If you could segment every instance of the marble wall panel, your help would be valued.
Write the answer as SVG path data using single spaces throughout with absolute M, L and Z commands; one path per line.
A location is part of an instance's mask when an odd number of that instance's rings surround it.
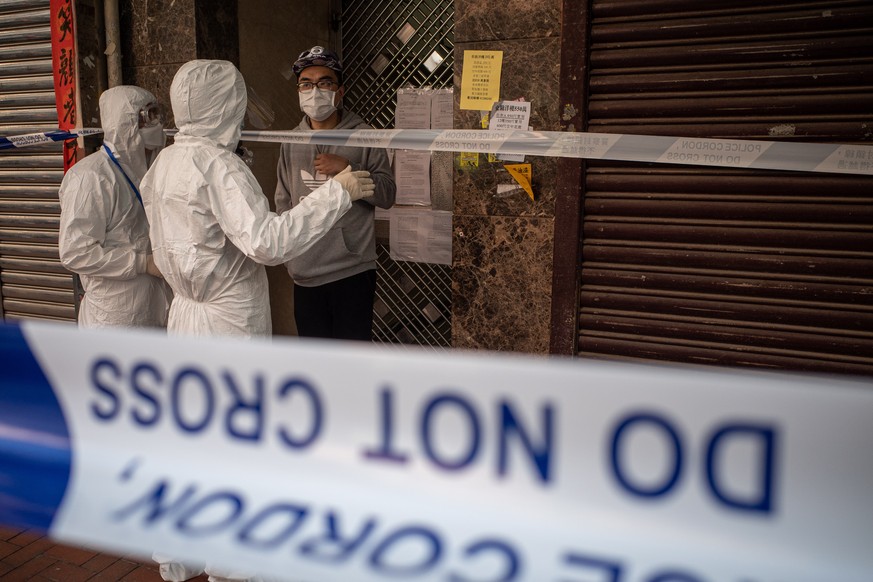
M 120 0 L 119 5 L 121 36 L 122 40 L 122 64 L 125 69 L 176 62 L 180 64 L 197 57 L 195 10 L 195 0 Z M 130 83 L 125 77 L 125 83 Z
M 216 59 L 226 60 L 232 62 L 239 68 L 239 47 L 238 0 L 196 0 L 195 5 L 196 37 L 196 50 L 197 58 Z
M 98 104 L 100 95 L 106 86 L 106 68 L 104 51 L 104 33 L 102 25 L 101 13 L 98 13 L 94 0 L 79 0 L 74 4 L 76 12 L 76 34 L 78 65 L 79 99 L 80 101 L 78 110 L 79 120 L 84 127 L 100 127 L 100 121 Z
M 557 181 L 557 160 L 529 155 L 526 160 L 532 164 L 535 202 L 519 191 L 503 195 L 497 194 L 497 184 L 509 182 L 509 178 L 501 163 L 490 162 L 480 154 L 478 168 L 460 168 L 459 157 L 455 157 L 452 291 L 453 295 L 453 347 L 547 354 L 550 340 L 551 298 L 554 233 L 554 206 Z M 511 0 L 497 5 L 461 0 L 455 0 L 455 128 L 480 128 L 480 112 L 459 109 L 464 50 L 503 50 L 500 97 L 504 100 L 523 99 L 532 103 L 531 127 L 536 130 L 560 131 L 560 42 L 561 0 Z
M 550 218 L 455 216 L 453 228 L 454 242 L 452 280 L 453 301 L 452 318 L 452 345 L 458 348 L 521 352 L 535 354 L 548 354 L 550 327 L 552 254 L 554 220 Z
M 479 0 L 455 0 L 455 42 L 482 41 L 560 36 L 561 0 L 504 0 L 500 2 L 483 2 Z
M 174 125 L 169 96 L 169 88 L 175 74 L 183 63 L 196 58 L 212 58 L 228 60 L 239 64 L 239 37 L 237 21 L 237 0 L 120 0 L 119 5 L 122 46 L 122 76 L 124 84 L 134 84 L 152 91 L 161 103 L 166 106 L 169 128 Z
M 556 57 L 560 49 L 560 41 L 557 37 L 482 43 L 465 43 L 456 45 L 455 72 L 455 104 L 454 127 L 463 129 L 480 127 L 481 112 L 460 109 L 460 90 L 463 67 L 463 54 L 465 50 L 503 50 L 503 61 L 501 75 L 501 98 L 507 100 L 522 98 L 533 103 L 530 124 L 534 130 L 560 130 L 559 92 L 559 61 Z M 509 196 L 497 195 L 497 184 L 511 181 L 501 162 L 490 162 L 484 154 L 479 156 L 478 170 L 464 171 L 459 168 L 457 155 L 454 188 L 454 210 L 456 214 L 503 216 L 553 216 L 556 181 L 556 159 L 532 156 L 526 158 L 532 165 L 535 202 L 519 191 Z

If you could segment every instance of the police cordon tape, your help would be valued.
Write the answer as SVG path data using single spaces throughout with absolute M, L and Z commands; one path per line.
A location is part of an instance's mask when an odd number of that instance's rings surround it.
M 863 145 L 655 136 L 578 132 L 534 131 L 457 130 L 373 129 L 365 130 L 272 131 L 242 131 L 242 141 L 337 146 L 370 147 L 414 150 L 514 154 L 539 156 L 756 169 L 873 175 L 873 146 Z M 0 138 L 0 147 L 23 147 L 59 140 L 59 132 L 48 133 Z M 68 133 L 69 137 L 99 133 L 99 129 L 90 128 Z
M 873 506 L 870 502 L 873 464 L 873 389 L 865 379 L 458 352 L 437 353 L 353 343 L 284 338 L 272 342 L 169 337 L 153 331 L 82 331 L 71 325 L 32 322 L 0 327 L 0 474 L 0 524 L 46 529 L 58 541 L 148 557 L 153 551 L 288 580 L 315 582 L 409 580 L 435 581 L 782 582 L 868 582 L 873 566 Z
M 0 150 L 22 148 L 59 142 L 63 142 L 70 139 L 103 133 L 101 129 L 88 128 L 90 129 L 66 130 L 57 130 L 12 136 L 0 136 Z

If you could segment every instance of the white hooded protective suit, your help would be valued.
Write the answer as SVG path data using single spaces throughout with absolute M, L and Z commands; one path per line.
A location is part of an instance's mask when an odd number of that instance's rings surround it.
M 169 90 L 178 132 L 174 144 L 162 151 L 142 181 L 142 193 L 151 228 L 151 239 L 156 263 L 175 293 L 169 316 L 168 331 L 175 334 L 252 336 L 272 333 L 267 275 L 263 264 L 274 265 L 288 261 L 311 247 L 351 206 L 350 195 L 331 179 L 292 210 L 279 216 L 270 211 L 266 197 L 247 165 L 233 152 L 239 140 L 247 102 L 245 83 L 240 73 L 230 62 L 197 60 L 184 64 L 176 74 Z
M 135 186 L 146 172 L 146 155 L 144 143 L 139 133 L 139 110 L 156 99 L 150 92 L 135 86 L 117 86 L 106 91 L 100 96 L 99 105 L 105 144 L 124 170 L 115 165 L 104 147 L 75 165 L 66 173 L 59 191 L 61 209 L 59 243 L 60 259 L 65 268 L 79 274 L 85 293 L 80 305 L 78 320 L 81 327 L 136 326 L 166 326 L 170 298 L 168 289 L 162 280 L 147 274 L 147 257 L 150 253 L 149 229 L 144 210 L 125 174 Z

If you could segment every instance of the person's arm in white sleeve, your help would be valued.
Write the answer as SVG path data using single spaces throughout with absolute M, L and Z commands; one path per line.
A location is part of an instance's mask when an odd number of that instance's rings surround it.
M 275 207 L 277 214 L 282 214 L 292 208 L 292 199 L 291 195 L 293 178 L 290 173 L 291 171 L 289 162 L 292 157 L 291 152 L 291 147 L 288 145 L 283 145 L 280 149 L 280 156 L 277 168 L 277 184 L 274 196 Z
M 271 212 L 266 198 L 254 177 L 241 160 L 229 153 L 212 165 L 213 175 L 205 175 L 210 185 L 208 190 L 212 208 L 221 228 L 230 241 L 247 256 L 260 264 L 275 265 L 292 260 L 313 246 L 351 207 L 350 196 L 336 180 L 329 180 L 307 196 L 291 210 L 280 215 Z
M 147 271 L 147 254 L 135 250 L 133 244 L 108 248 L 104 247 L 108 222 L 112 207 L 113 185 L 91 173 L 80 175 L 68 174 L 60 188 L 61 211 L 59 239 L 59 251 L 61 262 L 65 268 L 78 274 L 118 279 L 130 279 Z

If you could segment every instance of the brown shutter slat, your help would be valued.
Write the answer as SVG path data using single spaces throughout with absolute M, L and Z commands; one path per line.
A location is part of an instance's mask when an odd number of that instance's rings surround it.
M 578 351 L 579 355 L 627 359 L 651 359 L 873 375 L 873 178 L 861 175 L 837 175 L 629 163 L 588 162 L 585 176 L 580 279 Z M 667 0 L 593 0 L 587 130 L 608 133 L 873 144 L 873 3 L 859 0 L 825 1 L 774 0 L 770 2 Z
M 63 157 L 60 144 L 56 144 L 0 151 L 0 299 L 0 314 L 6 319 L 42 319 L 71 321 L 76 319 L 73 275 L 60 266 L 57 249 L 59 217 L 58 188 L 63 177 Z M 52 74 L 49 0 L 1 0 L 0 5 L 0 124 L 3 135 L 15 135 L 57 129 L 57 121 Z

